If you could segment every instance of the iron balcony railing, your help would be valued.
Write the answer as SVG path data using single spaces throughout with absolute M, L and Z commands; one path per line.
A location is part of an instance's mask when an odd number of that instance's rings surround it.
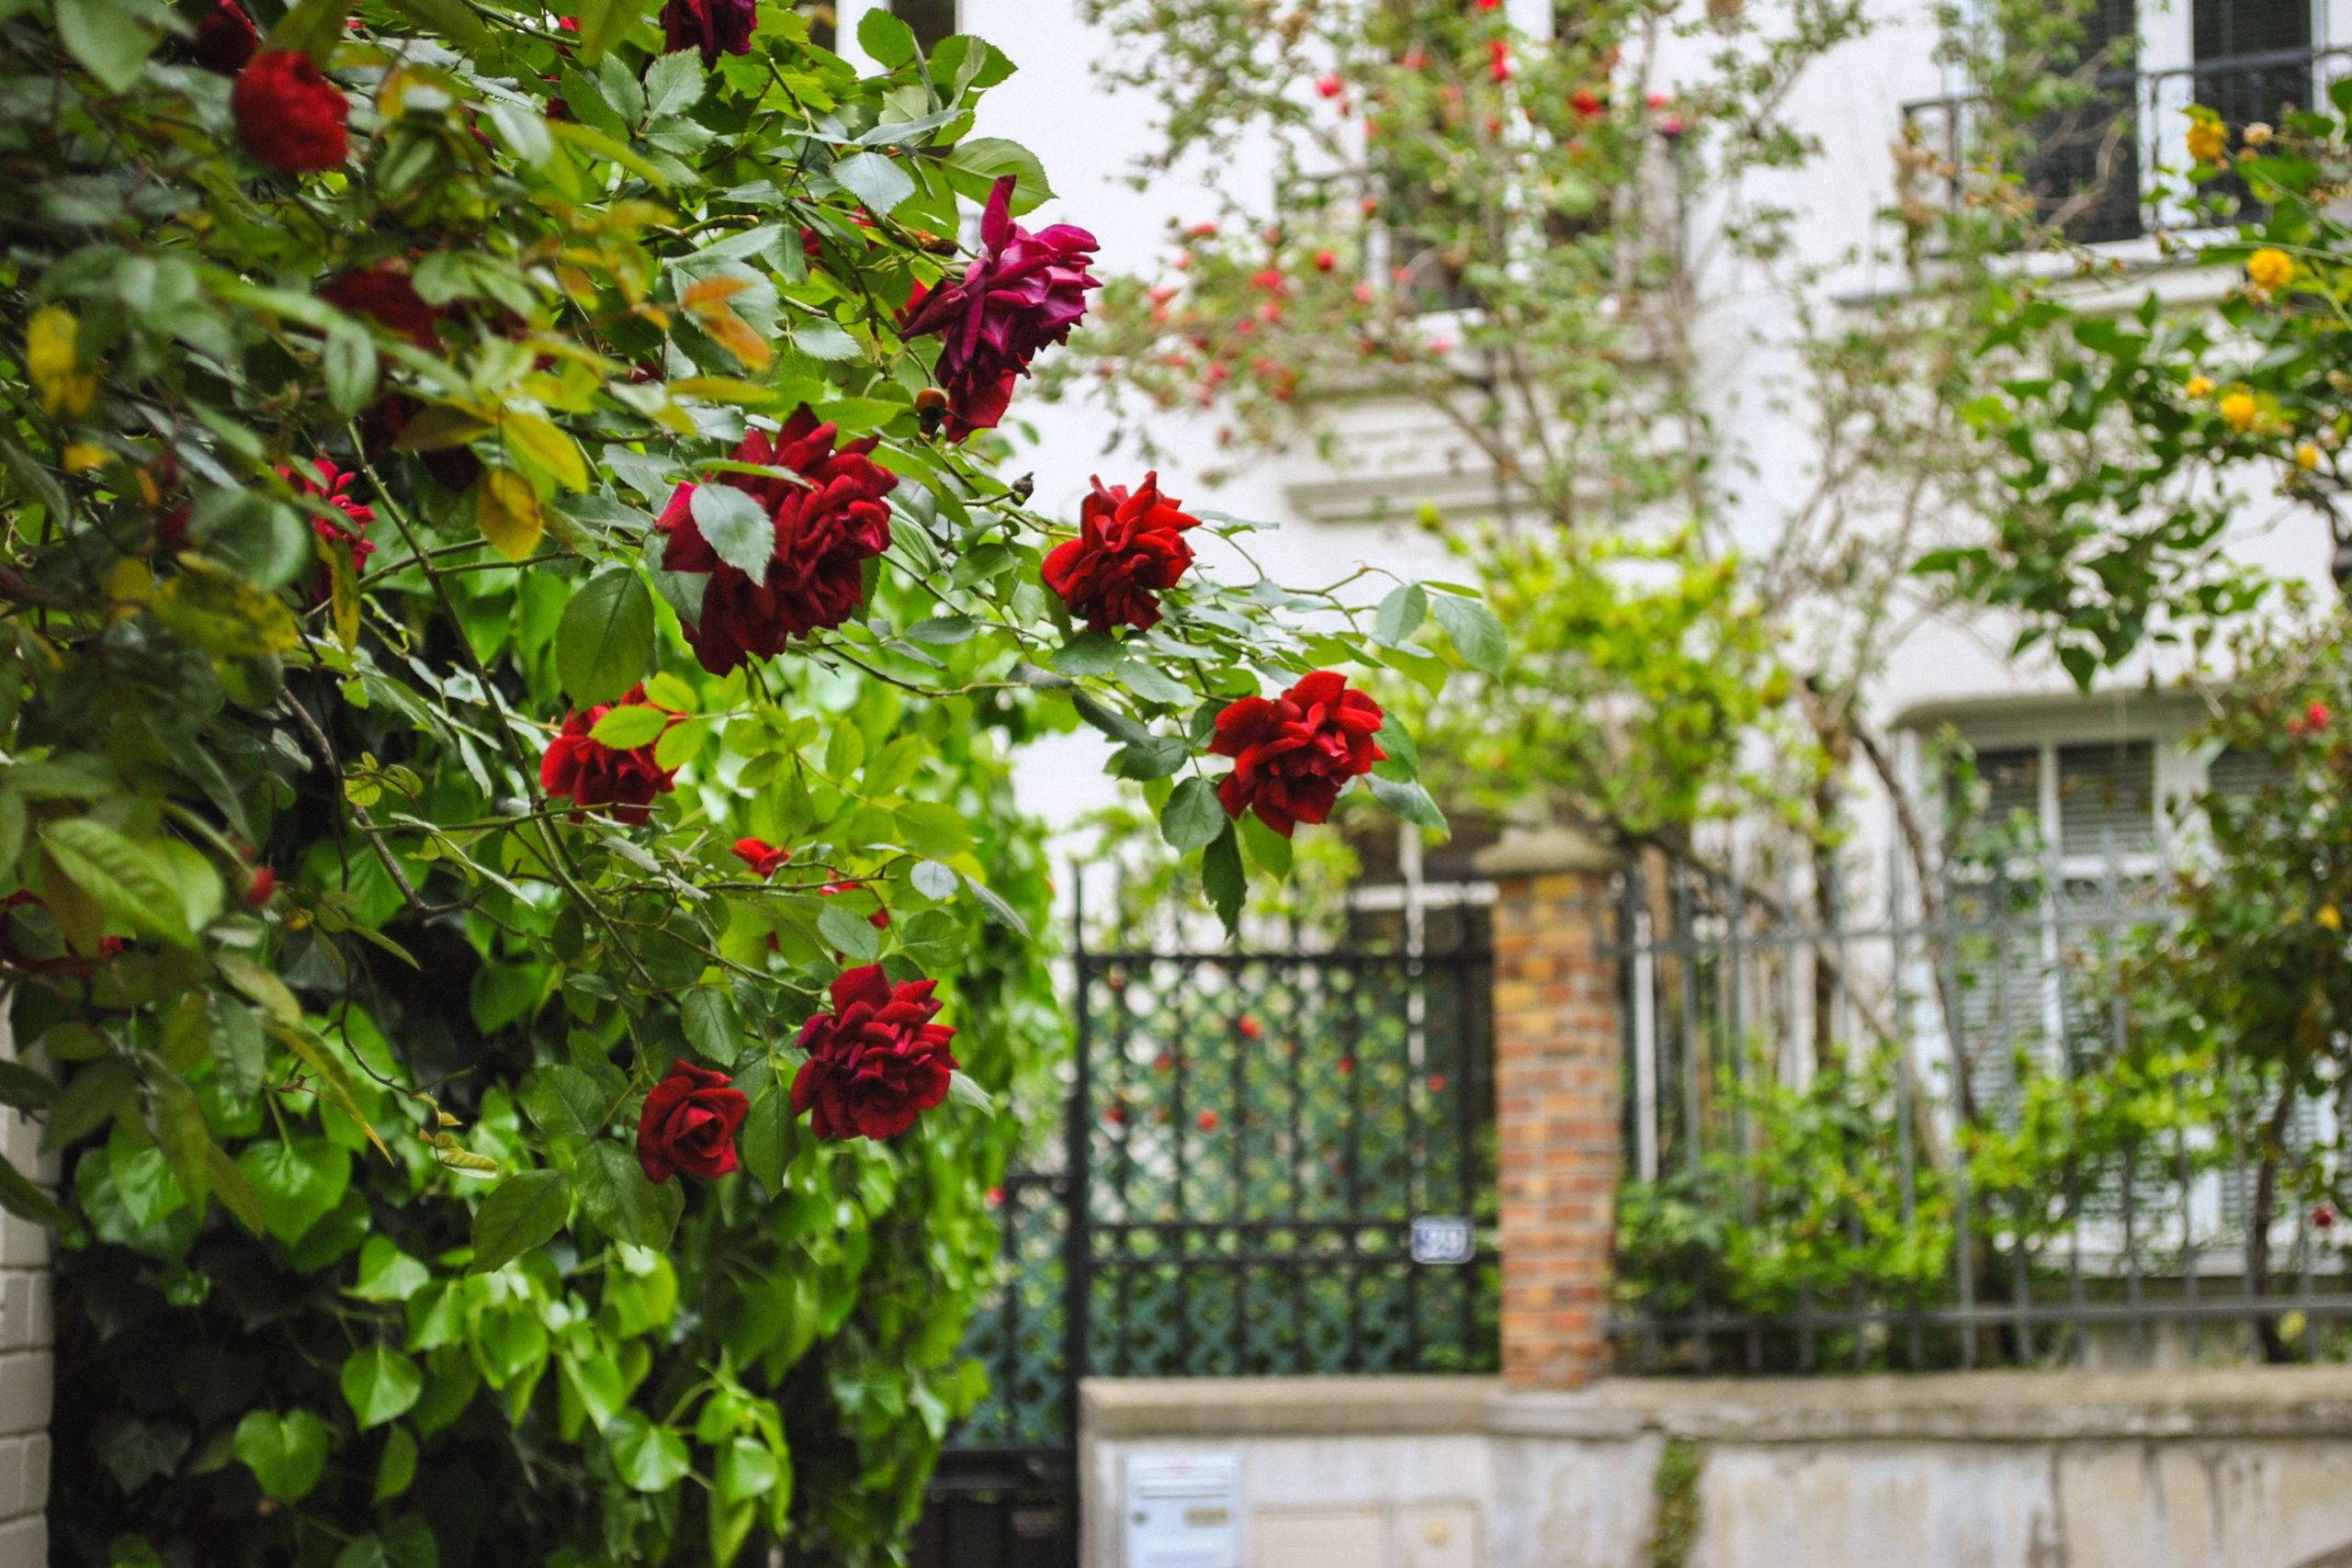
M 2019 174 L 2041 221 L 2055 224 L 2077 243 L 2098 243 L 2136 238 L 2147 232 L 2154 167 L 2159 160 L 2177 167 L 2187 161 L 2182 141 L 2191 106 L 2210 108 L 2234 130 L 2257 121 L 2273 123 L 2322 102 L 2328 85 L 2352 58 L 2352 46 L 2280 50 L 2213 59 L 2165 69 L 2107 72 L 2090 80 L 2084 101 L 2041 116 L 2017 138 L 2027 150 Z M 1981 95 L 1957 95 L 1911 101 L 1902 107 L 1911 142 L 1935 155 L 1948 173 L 1951 197 L 1956 205 L 1985 155 L 1987 100 Z M 2205 195 L 2245 198 L 2243 185 L 2227 173 L 2204 187 Z M 2163 215 L 2176 228 L 2191 216 Z

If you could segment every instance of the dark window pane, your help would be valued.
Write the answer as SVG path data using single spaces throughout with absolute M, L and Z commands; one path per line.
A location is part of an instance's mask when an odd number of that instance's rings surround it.
M 956 32 L 958 24 L 956 0 L 891 0 L 890 12 L 910 26 L 923 51 L 927 54 L 941 42 Z
M 2098 0 L 2083 17 L 2084 33 L 2071 58 L 2052 62 L 2052 71 L 2082 79 L 2091 91 L 2085 102 L 2041 117 L 2032 128 L 2033 156 L 2025 175 L 2041 220 L 2061 223 L 2068 237 L 2082 243 L 2133 237 L 2141 233 L 2135 78 L 2132 68 L 2136 39 L 2136 0 Z
M 809 41 L 817 47 L 829 51 L 836 50 L 837 12 L 834 5 L 820 0 L 820 3 L 803 4 L 797 7 L 798 13 L 808 20 Z
M 2154 847 L 2155 825 L 2154 752 L 2150 742 L 2064 747 L 2058 755 L 2060 837 L 2063 852 L 2071 855 L 2143 853 Z

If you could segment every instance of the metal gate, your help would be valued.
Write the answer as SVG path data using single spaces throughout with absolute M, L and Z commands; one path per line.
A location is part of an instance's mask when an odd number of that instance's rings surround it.
M 939 1568 L 1072 1568 L 1077 1560 L 1076 1388 L 1080 1376 L 1195 1377 L 1483 1371 L 1498 1365 L 1490 957 L 1467 943 L 1454 951 L 1218 953 L 1083 951 L 1074 956 L 1078 1048 L 1057 1169 L 1015 1174 L 997 1195 L 1007 1278 L 974 1322 L 967 1348 L 989 1368 L 993 1392 L 953 1436 L 934 1482 L 916 1562 Z

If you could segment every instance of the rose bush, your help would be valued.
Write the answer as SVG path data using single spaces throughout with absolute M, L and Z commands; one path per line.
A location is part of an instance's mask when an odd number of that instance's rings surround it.
M 1001 1107 L 1051 1082 L 1058 1028 L 1041 942 L 1050 901 L 1035 829 L 1011 808 L 1008 755 L 1041 731 L 1091 725 L 1231 919 L 1250 862 L 1279 874 L 1288 847 L 1218 807 L 1210 740 L 1227 706 L 1361 657 L 1356 618 L 1332 597 L 1202 566 L 1167 578 L 1150 628 L 1077 628 L 1043 561 L 1077 530 L 995 473 L 1005 442 L 976 434 L 1085 308 L 1089 240 L 1014 221 L 1049 195 L 1035 158 L 974 127 L 1008 60 L 968 37 L 921 55 L 903 23 L 869 15 L 863 77 L 784 8 L 591 0 L 568 17 L 410 0 L 256 5 L 256 51 L 237 64 L 234 19 L 136 0 L 40 0 L 0 19 L 0 193 L 12 220 L 0 273 L 0 981 L 24 1061 L 0 1066 L 0 1102 L 40 1117 L 57 1186 L 0 1162 L 0 1206 L 55 1227 L 61 1244 L 54 1552 L 63 1563 L 728 1562 L 770 1548 L 850 1568 L 895 1561 L 943 1434 L 981 1386 L 958 1342 L 998 1251 L 983 1197 L 1022 1129 Z M 1393 726 L 1374 784 L 1392 806 L 1428 810 Z

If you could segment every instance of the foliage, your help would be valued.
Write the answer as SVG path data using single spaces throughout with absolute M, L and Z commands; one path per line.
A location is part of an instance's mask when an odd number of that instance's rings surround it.
M 1036 730 L 1089 722 L 1123 743 L 1114 769 L 1176 816 L 1228 917 L 1250 859 L 1283 859 L 1223 819 L 1199 763 L 1223 705 L 1363 651 L 1331 597 L 1188 576 L 1148 636 L 1076 635 L 1037 569 L 1067 523 L 1037 516 L 990 468 L 1002 439 L 950 429 L 931 338 L 900 332 L 908 300 L 1019 260 L 952 239 L 991 190 L 1023 213 L 1049 194 L 1034 156 L 972 130 L 980 98 L 1012 64 L 967 37 L 923 55 L 887 13 L 860 28 L 882 73 L 862 79 L 784 8 L 590 0 L 573 19 L 428 0 L 260 2 L 264 69 L 220 74 L 221 6 L 183 16 L 150 0 L 53 0 L 0 18 L 0 192 L 13 216 L 0 268 L 0 874 L 6 981 L 17 1037 L 58 1070 L 0 1072 L 0 1100 L 41 1113 L 65 1177 L 57 1201 L 8 1169 L 0 1202 L 61 1227 L 61 1561 L 378 1563 L 733 1560 L 758 1542 L 842 1565 L 892 1561 L 943 1432 L 978 1391 L 955 1346 L 993 1258 L 980 1200 L 1017 1130 L 991 1102 L 1047 1075 L 1057 1028 L 1040 942 L 1050 897 L 1034 829 L 1009 807 L 1006 752 Z M 820 1144 L 795 1119 L 796 1034 L 845 966 L 942 980 L 962 1066 L 953 1098 L 890 1143 Z M 729 1073 L 747 1103 L 735 1174 L 654 1183 L 628 1144 L 641 1099 L 674 1059 Z M 1425 815 L 1409 739 L 1391 724 L 1378 795 Z

